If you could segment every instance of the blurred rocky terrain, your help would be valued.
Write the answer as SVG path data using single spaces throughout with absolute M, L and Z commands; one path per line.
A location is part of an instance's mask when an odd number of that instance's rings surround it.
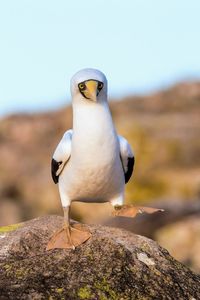
M 110 102 L 111 109 L 118 132 L 129 140 L 135 153 L 136 163 L 134 175 L 126 189 L 126 202 L 148 205 L 152 202 L 165 202 L 173 207 L 174 200 L 184 203 L 192 203 L 199 200 L 200 194 L 200 95 L 200 82 L 192 83 L 182 83 L 163 91 L 148 96 L 132 97 Z M 50 174 L 50 165 L 51 157 L 57 144 L 65 130 L 71 127 L 72 121 L 72 112 L 70 106 L 58 111 L 39 114 L 27 114 L 11 115 L 0 120 L 0 155 L 1 159 L 0 170 L 0 226 L 19 222 L 46 214 L 53 213 L 62 214 L 57 187 L 53 184 Z M 79 204 L 73 204 L 73 218 L 87 222 L 95 222 L 109 214 L 110 208 L 108 204 Z M 164 236 L 169 234 L 166 226 L 167 233 L 163 228 L 159 240 L 168 249 Z M 195 245 L 200 243 L 200 238 L 198 233 L 191 229 L 189 233 L 198 235 L 198 241 Z M 186 221 L 196 225 L 196 220 L 191 221 L 192 216 Z M 179 219 L 178 227 L 187 223 Z M 194 244 L 190 238 L 190 248 Z M 174 234 L 171 234 L 170 239 L 174 238 Z M 174 245 L 171 239 L 170 245 Z M 187 261 L 185 255 L 183 261 Z M 168 231 L 172 232 L 171 226 Z

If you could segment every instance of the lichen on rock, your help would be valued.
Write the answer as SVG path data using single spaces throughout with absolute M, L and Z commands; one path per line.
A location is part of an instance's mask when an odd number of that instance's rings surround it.
M 14 224 L 6 226 L 0 226 L 0 235 L 6 233 L 7 232 L 14 231 L 18 228 L 22 226 L 22 223 L 17 223 L 19 224 Z

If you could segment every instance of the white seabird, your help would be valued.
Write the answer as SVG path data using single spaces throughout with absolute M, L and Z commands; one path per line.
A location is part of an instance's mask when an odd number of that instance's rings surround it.
M 116 215 L 120 215 L 120 210 L 123 209 L 123 216 L 130 216 L 131 207 L 127 206 L 123 206 L 125 185 L 129 180 L 132 174 L 134 165 L 134 156 L 130 146 L 126 139 L 121 136 L 117 135 L 116 131 L 109 108 L 107 98 L 107 80 L 104 74 L 98 70 L 94 69 L 83 69 L 75 74 L 71 80 L 71 87 L 73 114 L 73 128 L 65 132 L 53 155 L 52 162 L 52 175 L 54 182 L 58 184 L 61 201 L 64 212 L 64 226 L 51 239 L 48 244 L 47 249 L 58 248 L 73 248 L 85 242 L 91 235 L 87 230 L 70 226 L 70 221 L 69 216 L 71 201 L 92 202 L 100 203 L 109 202 L 117 211 Z

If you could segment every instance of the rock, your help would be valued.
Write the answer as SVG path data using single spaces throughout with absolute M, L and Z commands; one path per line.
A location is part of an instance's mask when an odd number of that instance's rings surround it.
M 94 225 L 89 226 L 92 233 L 92 238 L 82 245 L 74 250 L 64 250 L 60 249 L 45 251 L 46 244 L 52 233 L 60 227 L 63 219 L 57 216 L 46 216 L 17 225 L 0 228 L 0 299 L 50 299 L 65 299 L 69 300 L 84 299 L 98 300 L 157 299 L 200 299 L 200 277 L 194 274 L 183 265 L 170 256 L 168 252 L 150 239 L 119 229 Z

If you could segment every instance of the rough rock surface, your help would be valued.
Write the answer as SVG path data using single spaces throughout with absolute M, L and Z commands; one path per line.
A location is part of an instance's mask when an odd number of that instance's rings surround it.
M 69 300 L 82 299 L 112 300 L 141 299 L 182 299 L 195 300 L 200 299 L 200 277 L 194 274 L 183 265 L 170 256 L 168 252 L 152 240 L 118 229 L 100 226 L 89 226 L 93 234 L 91 239 L 73 251 L 60 249 L 45 251 L 46 244 L 52 233 L 62 225 L 62 218 L 57 216 L 49 216 L 32 220 L 25 223 L 8 227 L 0 228 L 0 299 L 50 299 L 65 299 Z

